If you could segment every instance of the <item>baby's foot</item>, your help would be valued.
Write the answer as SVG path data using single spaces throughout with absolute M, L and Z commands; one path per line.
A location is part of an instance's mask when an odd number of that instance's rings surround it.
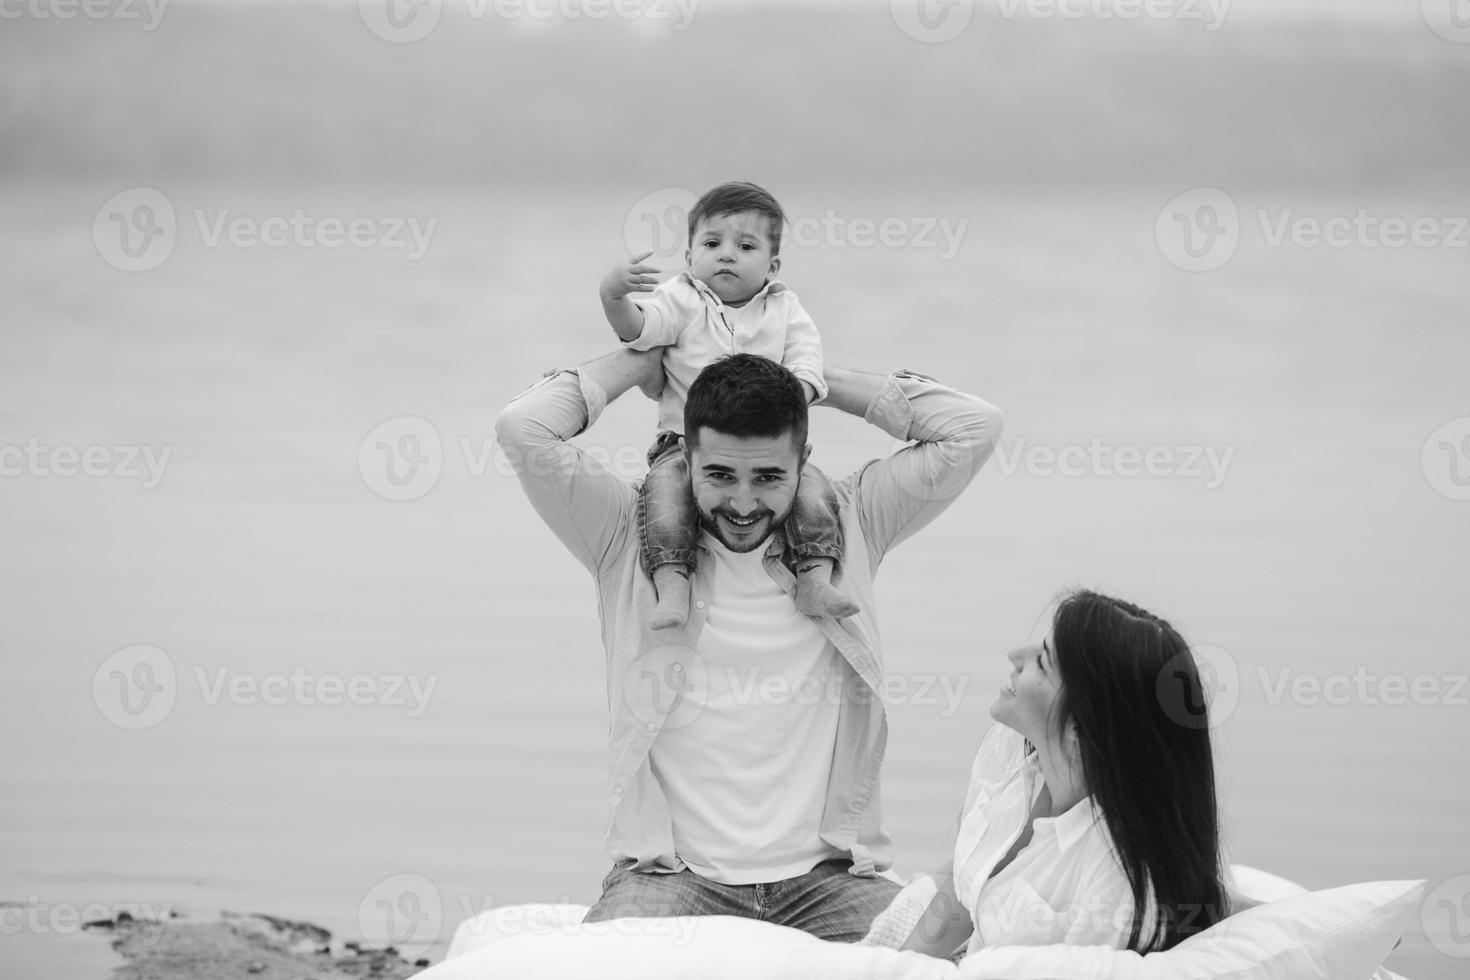
M 650 629 L 661 630 L 685 626 L 689 611 L 690 589 L 688 572 L 678 565 L 666 564 L 655 569 L 653 579 L 658 598 L 656 606 L 650 619 Z
M 798 570 L 795 604 L 802 614 L 813 617 L 845 618 L 858 612 L 860 607 L 838 591 L 830 582 L 832 562 L 815 561 Z

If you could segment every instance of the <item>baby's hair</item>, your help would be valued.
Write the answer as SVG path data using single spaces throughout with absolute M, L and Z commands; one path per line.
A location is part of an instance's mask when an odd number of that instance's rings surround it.
M 749 182 L 737 181 L 722 184 L 706 192 L 696 203 L 688 214 L 688 231 L 691 247 L 698 223 L 703 219 L 744 212 L 754 212 L 766 218 L 769 224 L 769 235 L 773 256 L 779 255 L 781 238 L 785 215 L 780 205 L 770 193 L 757 185 Z

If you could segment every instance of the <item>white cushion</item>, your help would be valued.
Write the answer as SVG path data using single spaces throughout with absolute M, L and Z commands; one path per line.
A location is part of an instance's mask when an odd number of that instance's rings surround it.
M 1265 903 L 1275 901 L 1289 896 L 1307 893 L 1308 889 L 1294 882 L 1262 870 L 1243 865 L 1233 864 L 1229 868 L 1234 890 L 1256 902 Z
M 416 975 L 416 980 L 705 980 L 953 980 L 956 967 L 948 961 L 882 947 L 826 942 L 799 930 L 732 916 L 637 918 L 563 925 L 551 924 L 556 912 L 530 913 L 541 924 L 507 936 L 492 925 L 471 926 L 470 933 L 496 937 L 477 946 L 460 938 L 468 922 L 456 933 L 455 945 L 469 948 Z M 509 912 L 504 908 L 482 914 L 470 923 Z M 513 918 L 526 918 L 526 911 L 511 913 Z
M 1392 948 L 1419 901 L 1424 881 L 1374 882 L 1310 893 L 1267 873 L 1235 867 L 1236 889 L 1260 901 L 1278 893 L 1288 896 L 1238 914 L 1168 951 L 1145 956 L 1104 947 L 1052 946 L 994 948 L 977 951 L 959 964 L 881 947 L 826 943 L 798 930 L 732 917 L 681 917 L 582 923 L 586 905 L 522 905 L 493 909 L 460 925 L 449 948 L 449 960 L 417 976 L 428 980 L 678 980 L 697 975 L 702 980 L 1020 980 L 1043 977 L 1052 980 L 1294 980 L 1301 977 L 1368 978 Z
M 457 928 L 445 957 L 451 958 L 527 932 L 545 932 L 581 922 L 591 907 L 578 904 L 524 904 L 499 907 L 486 911 L 461 923 Z
M 1144 955 L 1102 947 L 997 947 L 977 951 L 961 961 L 955 980 L 1187 980 L 1294 980 L 1305 977 L 1328 977 L 1337 980 L 1358 980 L 1371 976 L 1399 939 L 1406 922 L 1416 909 L 1425 881 L 1374 882 L 1294 895 L 1238 913 L 1168 951 Z

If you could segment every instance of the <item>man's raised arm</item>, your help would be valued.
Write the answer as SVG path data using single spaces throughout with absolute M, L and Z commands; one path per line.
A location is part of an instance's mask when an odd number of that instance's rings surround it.
M 884 459 L 872 461 L 857 476 L 857 500 L 873 560 L 876 564 L 888 550 L 933 520 L 967 487 L 995 449 L 1005 421 L 1000 410 L 982 399 L 951 389 L 926 376 L 904 371 L 885 376 L 827 366 L 824 371 L 830 392 L 822 403 L 861 418 L 908 445 Z
M 593 425 L 607 404 L 636 385 L 655 392 L 662 377 L 660 351 L 642 352 L 620 349 L 570 370 L 552 371 L 512 400 L 500 413 L 495 425 L 496 439 L 536 512 L 575 557 L 596 574 L 613 546 L 630 532 L 631 503 L 635 495 L 632 484 L 618 477 L 567 440 Z

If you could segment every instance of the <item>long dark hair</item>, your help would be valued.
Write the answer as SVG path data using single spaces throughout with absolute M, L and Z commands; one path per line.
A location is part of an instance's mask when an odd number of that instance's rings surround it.
M 1168 622 L 1130 603 L 1090 591 L 1077 591 L 1063 598 L 1053 618 L 1054 657 L 1062 685 L 1052 713 L 1058 733 L 1074 722 L 1086 786 L 1101 814 L 1131 889 L 1135 910 L 1127 948 L 1142 953 L 1166 949 L 1220 921 L 1228 912 L 1221 865 L 1216 788 L 1206 700 L 1195 660 L 1183 638 Z M 1157 911 L 1157 921 L 1146 922 L 1150 895 Z

